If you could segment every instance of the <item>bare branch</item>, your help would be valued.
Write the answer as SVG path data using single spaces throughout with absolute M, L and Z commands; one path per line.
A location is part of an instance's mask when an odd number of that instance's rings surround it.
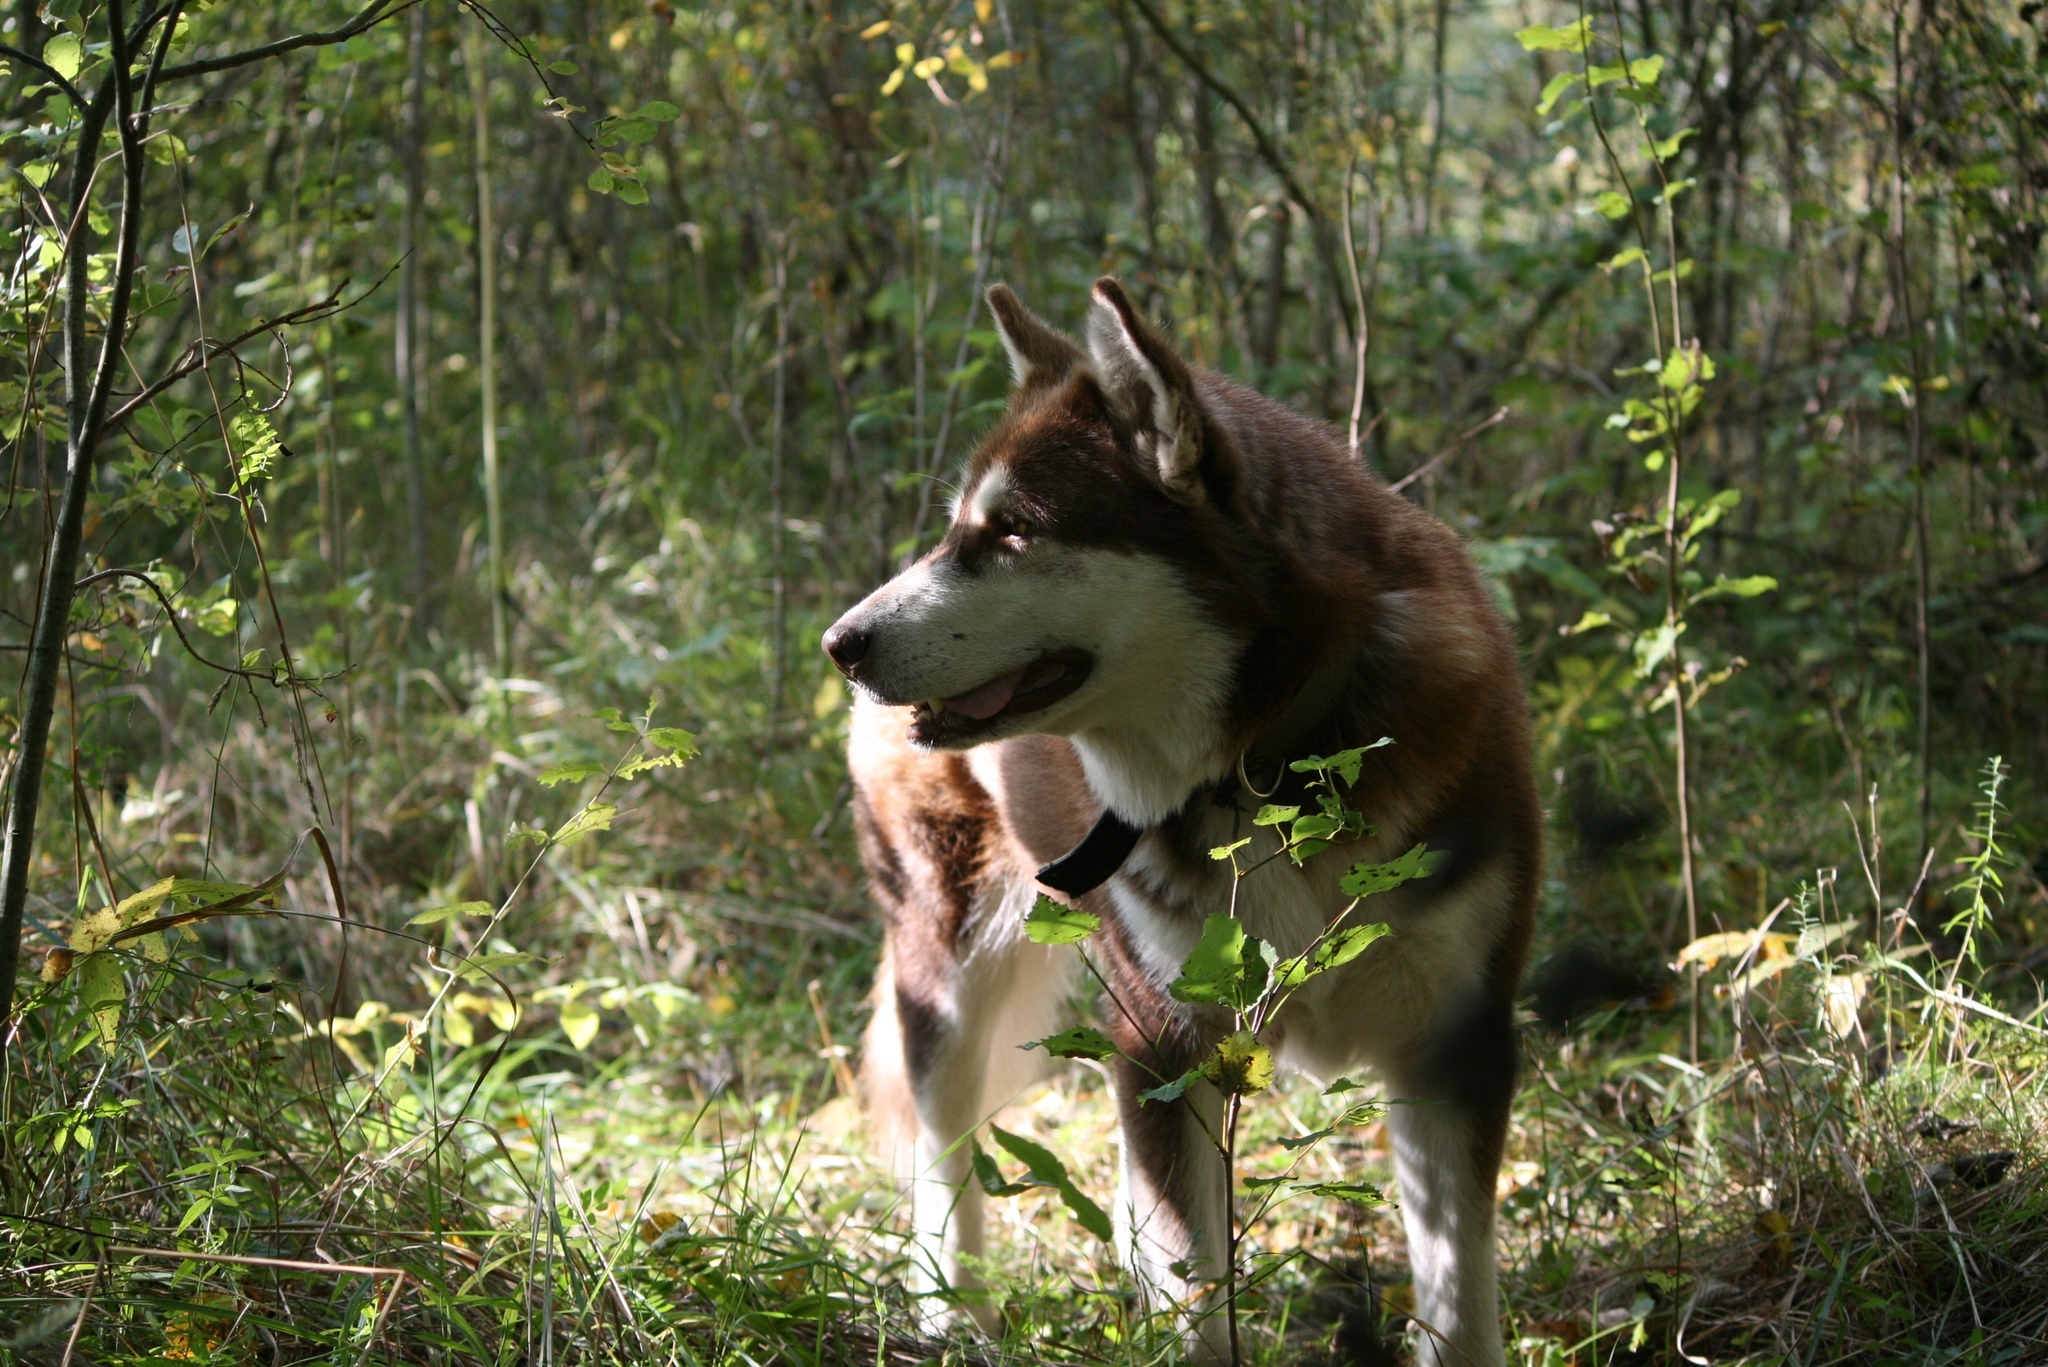
M 132 568 L 116 567 L 89 575 L 73 584 L 74 592 L 101 582 L 122 578 L 133 579 L 145 585 L 163 606 L 169 622 L 188 654 L 197 662 L 218 672 L 245 679 L 261 680 L 280 687 L 283 682 L 313 685 L 328 681 L 338 675 L 309 678 L 292 674 L 280 682 L 272 672 L 219 664 L 200 654 L 186 635 L 177 619 L 176 610 L 167 594 L 147 573 Z
M 59 87 L 75 107 L 84 107 L 88 102 L 81 92 L 67 79 L 46 62 L 10 45 L 0 43 L 0 55 L 20 65 L 31 68 Z
M 261 322 L 226 340 L 216 340 L 200 337 L 190 344 L 165 374 L 112 412 L 106 420 L 108 427 L 118 426 L 173 385 L 259 336 L 302 323 L 317 321 L 354 307 L 375 292 L 393 272 L 388 272 L 356 299 L 344 301 L 340 293 L 349 284 L 345 279 L 333 294 L 317 302 Z
M 184 63 L 164 69 L 159 80 L 166 82 L 237 68 L 304 48 L 334 45 L 357 36 L 385 18 L 410 8 L 420 0 L 413 0 L 394 6 L 393 0 L 374 0 L 347 23 L 336 29 L 324 32 L 300 34 L 252 49 Z

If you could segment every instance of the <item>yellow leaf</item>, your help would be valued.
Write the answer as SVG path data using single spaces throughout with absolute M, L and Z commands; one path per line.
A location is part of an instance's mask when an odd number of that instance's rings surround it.
M 1226 1094 L 1246 1095 L 1264 1090 L 1273 1083 L 1275 1069 L 1271 1052 L 1248 1031 L 1241 1031 L 1222 1040 L 1203 1068 L 1204 1076 Z
M 653 1243 L 669 1230 L 681 1223 L 681 1217 L 674 1212 L 664 1209 L 658 1209 L 651 1212 L 639 1223 L 637 1232 L 643 1241 Z
M 1017 64 L 1021 59 L 1019 53 L 1013 50 L 1003 52 L 990 57 L 985 64 L 987 69 L 992 70 L 1004 69 Z
M 600 1014 L 595 1008 L 579 997 L 562 1003 L 559 1009 L 559 1019 L 565 1034 L 574 1048 L 581 1052 L 586 1050 L 597 1034 L 601 1023 Z
M 862 30 L 859 36 L 864 40 L 871 40 L 888 32 L 892 21 L 884 19 L 875 22 Z

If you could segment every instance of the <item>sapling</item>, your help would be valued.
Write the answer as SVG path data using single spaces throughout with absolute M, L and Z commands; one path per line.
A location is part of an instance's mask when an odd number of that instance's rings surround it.
M 1617 9 L 1612 34 L 1602 33 L 1582 4 L 1579 19 L 1567 26 L 1531 25 L 1516 33 L 1524 50 L 1576 54 L 1580 64 L 1549 79 L 1536 108 L 1560 131 L 1584 112 L 1614 183 L 1595 196 L 1589 208 L 1620 227 L 1624 220 L 1636 240 L 1601 265 L 1610 274 L 1633 266 L 1641 276 L 1653 350 L 1649 360 L 1617 370 L 1617 377 L 1646 376 L 1653 381 L 1649 398 L 1627 397 L 1606 424 L 1645 448 L 1643 468 L 1664 477 L 1663 505 L 1653 517 L 1624 512 L 1594 525 L 1606 543 L 1612 570 L 1639 592 L 1661 592 L 1661 613 L 1640 620 L 1620 604 L 1586 613 L 1567 635 L 1612 625 L 1621 629 L 1639 679 L 1651 684 L 1643 701 L 1649 713 L 1672 707 L 1673 788 L 1687 944 L 1699 939 L 1698 890 L 1694 864 L 1688 714 L 1710 690 L 1747 664 L 1740 656 L 1713 670 L 1687 657 L 1684 640 L 1691 608 L 1717 596 L 1755 597 L 1778 586 L 1771 576 L 1717 577 L 1710 586 L 1694 568 L 1704 533 L 1738 502 L 1739 490 L 1722 490 L 1704 501 L 1684 495 L 1687 425 L 1702 403 L 1716 366 L 1697 336 L 1686 337 L 1678 282 L 1692 273 L 1693 261 L 1680 257 L 1675 202 L 1695 181 L 1672 174 L 1695 128 L 1672 128 L 1651 113 L 1663 98 L 1661 79 L 1668 62 L 1660 53 L 1631 56 Z M 1646 223 L 1599 91 L 1631 109 L 1655 191 Z M 1700 1011 L 1698 972 L 1690 972 L 1689 1060 L 1698 1063 Z M 1565 100 L 1582 87 L 1583 97 Z
M 1233 1365 L 1242 1360 L 1238 1301 L 1249 1280 L 1243 1252 L 1248 1233 L 1288 1196 L 1315 1195 L 1371 1207 L 1385 1203 L 1379 1188 L 1360 1180 L 1307 1181 L 1294 1176 L 1302 1163 L 1325 1139 L 1385 1115 L 1384 1102 L 1344 1100 L 1361 1085 L 1341 1078 L 1322 1091 L 1342 1108 L 1319 1129 L 1279 1141 L 1292 1157 L 1283 1173 L 1239 1180 L 1239 1143 L 1246 1101 L 1273 1087 L 1276 1063 L 1262 1035 L 1299 991 L 1318 976 L 1353 962 L 1392 930 L 1385 922 L 1358 924 L 1353 915 L 1367 899 L 1432 873 L 1438 858 L 1420 842 L 1390 862 L 1358 862 L 1339 881 L 1345 900 L 1307 945 L 1284 958 L 1274 945 L 1248 932 L 1239 912 L 1244 881 L 1282 858 L 1297 868 L 1327 851 L 1377 834 L 1345 800 L 1345 790 L 1358 781 L 1365 753 L 1393 742 L 1386 737 L 1372 744 L 1296 761 L 1289 768 L 1308 777 L 1312 806 L 1267 804 L 1254 815 L 1254 834 L 1209 852 L 1232 867 L 1228 909 L 1207 918 L 1200 938 L 1167 990 L 1174 999 L 1218 1022 L 1215 1041 L 1204 1061 L 1176 1077 L 1161 1076 L 1144 1059 L 1132 1059 L 1158 1083 L 1140 1094 L 1145 1105 L 1188 1105 L 1190 1090 L 1206 1084 L 1222 1095 L 1221 1121 L 1212 1126 L 1199 1106 L 1190 1110 L 1221 1157 L 1228 1219 L 1224 1262 L 1214 1278 L 1221 1291 Z M 1024 1179 L 1006 1180 L 994 1158 L 975 1147 L 973 1168 L 984 1191 L 993 1196 L 1013 1195 L 1036 1186 L 1055 1189 L 1082 1225 L 1108 1242 L 1111 1228 L 1099 1208 L 1077 1188 L 1058 1159 L 1041 1147 L 992 1126 L 995 1143 L 1028 1166 Z M 1112 1007 L 1135 1025 L 1137 1018 L 1082 946 L 1101 926 L 1096 914 L 1040 897 L 1024 922 L 1028 938 L 1041 945 L 1074 944 L 1088 973 L 1101 985 Z M 1022 1046 L 1063 1058 L 1105 1059 L 1122 1052 L 1107 1033 L 1090 1025 L 1078 1025 Z

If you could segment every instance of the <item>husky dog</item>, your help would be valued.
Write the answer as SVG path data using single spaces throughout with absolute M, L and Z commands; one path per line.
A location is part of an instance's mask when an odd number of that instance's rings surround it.
M 1395 933 L 1299 992 L 1263 1034 L 1281 1066 L 1326 1081 L 1365 1066 L 1400 1103 L 1388 1117 L 1415 1287 L 1418 1359 L 1447 1367 L 1493 1367 L 1503 1361 L 1495 1269 L 1495 1189 L 1517 1066 L 1512 1004 L 1530 933 L 1541 851 L 1523 691 L 1514 643 L 1457 534 L 1387 489 L 1327 426 L 1185 361 L 1108 277 L 1093 286 L 1085 347 L 1042 321 L 1001 285 L 987 296 L 1016 378 L 1007 413 L 971 458 L 949 528 L 939 546 L 849 611 L 824 635 L 824 650 L 858 689 L 849 749 L 859 841 L 887 930 L 864 1064 L 871 1109 L 903 1146 L 917 1241 L 917 1283 L 937 1329 L 963 1308 L 986 1327 L 995 1317 L 976 1289 L 984 1226 L 965 1136 L 1034 1075 L 1045 1056 L 1017 1046 L 1058 1029 L 1080 965 L 1073 949 L 1032 944 L 1021 924 L 1044 884 L 1103 919 L 1089 947 L 1120 1003 L 1103 1022 L 1125 1054 L 1111 1065 L 1124 1142 L 1115 1212 L 1120 1251 L 1153 1307 L 1179 1309 L 1194 1354 L 1229 1356 L 1216 1295 L 1228 1238 L 1226 1172 L 1212 1142 L 1222 1097 L 1203 1082 L 1176 1103 L 1141 1102 L 1138 1092 L 1201 1062 L 1226 1029 L 1225 1018 L 1167 995 L 1206 918 L 1230 907 L 1231 868 L 1207 853 L 1248 835 L 1260 800 L 1300 800 L 1287 761 L 1387 738 L 1345 797 L 1377 829 L 1298 868 L 1281 859 L 1244 879 L 1236 906 L 1245 929 L 1289 956 L 1308 946 L 1346 902 L 1337 883 L 1353 862 L 1390 859 L 1424 840 L 1442 859 L 1434 874 L 1373 899 L 1367 910 Z

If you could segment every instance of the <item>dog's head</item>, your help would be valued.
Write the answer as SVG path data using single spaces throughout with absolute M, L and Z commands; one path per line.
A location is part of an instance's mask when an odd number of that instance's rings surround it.
M 910 738 L 922 747 L 958 749 L 1019 733 L 1142 735 L 1183 762 L 1214 746 L 1215 719 L 1243 642 L 1229 624 L 1232 575 L 1218 541 L 1240 468 L 1227 437 L 1208 413 L 1189 366 L 1143 317 L 1113 279 L 1094 285 L 1085 348 L 1033 315 L 1008 289 L 996 285 L 987 296 L 1016 378 L 1007 414 L 971 457 L 946 535 L 933 550 L 844 615 L 824 636 L 824 649 L 849 679 L 880 703 L 914 706 Z

